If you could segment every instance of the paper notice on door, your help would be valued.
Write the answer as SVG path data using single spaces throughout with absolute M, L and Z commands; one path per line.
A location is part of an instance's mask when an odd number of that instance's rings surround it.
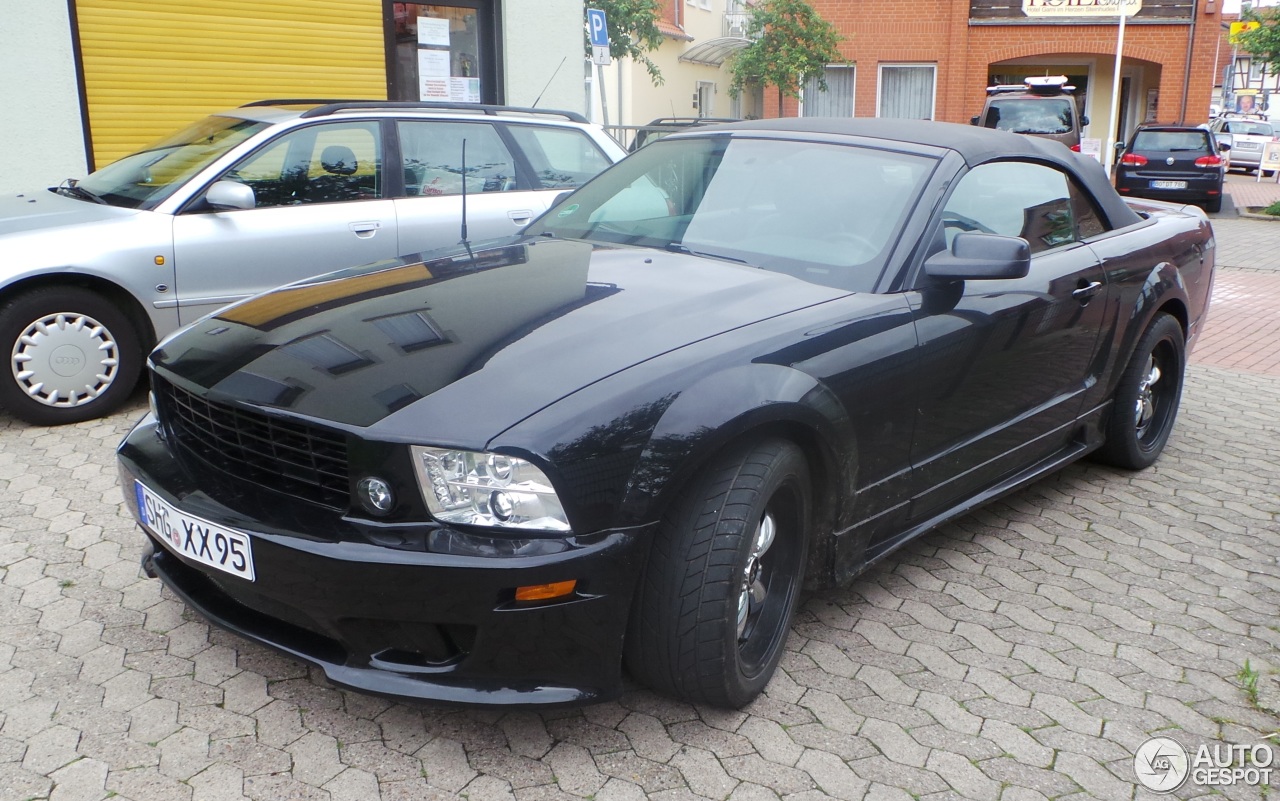
M 419 45 L 450 47 L 450 24 L 448 19 L 425 17 L 417 17 L 417 41 Z
M 420 77 L 420 101 L 450 101 L 450 79 L 446 77 Z
M 450 100 L 454 102 L 475 103 L 480 103 L 480 90 L 478 78 L 471 78 L 451 77 L 450 82 Z
M 448 77 L 450 73 L 450 55 L 448 51 L 428 50 L 419 49 L 418 54 L 418 69 L 420 77 Z

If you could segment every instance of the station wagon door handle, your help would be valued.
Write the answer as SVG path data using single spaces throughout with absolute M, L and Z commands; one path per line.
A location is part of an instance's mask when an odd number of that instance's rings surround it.
M 521 226 L 527 225 L 533 215 L 531 210 L 525 209 L 523 210 L 512 210 L 507 212 L 509 217 L 516 225 Z
M 353 222 L 349 224 L 349 228 L 360 238 L 365 239 L 373 237 L 380 226 L 380 221 L 362 221 L 360 222 Z
M 1103 286 L 1101 282 L 1094 281 L 1073 291 L 1072 296 L 1083 304 L 1088 302 L 1092 297 L 1100 292 Z

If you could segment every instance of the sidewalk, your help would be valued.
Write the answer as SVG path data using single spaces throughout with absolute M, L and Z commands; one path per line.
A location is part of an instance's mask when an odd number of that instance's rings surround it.
M 1191 362 L 1196 365 L 1225 368 L 1280 377 L 1280 305 L 1275 302 L 1280 296 L 1280 220 L 1274 221 L 1237 217 L 1235 212 L 1247 206 L 1265 206 L 1280 199 L 1280 186 L 1273 179 L 1256 182 L 1253 176 L 1231 175 L 1224 186 L 1236 208 L 1212 217 L 1217 245 L 1215 284 L 1207 323 L 1192 355 Z
M 1280 200 L 1280 183 L 1276 183 L 1276 176 L 1264 177 L 1260 182 L 1254 174 L 1229 174 L 1224 183 L 1224 191 L 1231 199 L 1237 209 L 1242 211 L 1247 207 L 1265 207 Z

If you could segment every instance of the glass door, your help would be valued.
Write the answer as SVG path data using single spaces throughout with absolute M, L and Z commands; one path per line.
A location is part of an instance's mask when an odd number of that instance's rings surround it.
M 467 103 L 501 103 L 497 79 L 498 69 L 495 33 L 496 23 L 492 0 L 455 0 L 454 4 L 391 3 L 388 51 L 394 55 L 388 59 L 388 93 L 391 100 Z

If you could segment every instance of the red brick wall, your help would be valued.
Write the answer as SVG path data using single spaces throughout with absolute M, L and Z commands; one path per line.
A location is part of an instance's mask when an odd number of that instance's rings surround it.
M 810 0 L 817 11 L 845 37 L 841 52 L 857 66 L 855 116 L 876 115 L 878 64 L 916 62 L 937 64 L 936 119 L 964 123 L 982 108 L 989 64 L 1022 56 L 1083 54 L 1110 57 L 1116 50 L 1116 25 L 968 25 L 968 0 L 881 0 L 875 3 L 846 0 Z M 1183 109 L 1184 77 L 1187 73 L 1187 43 L 1193 27 L 1186 24 L 1126 24 L 1125 61 L 1140 59 L 1161 65 L 1158 120 L 1197 123 L 1205 121 L 1214 82 L 1214 56 L 1220 16 L 1201 0 L 1197 12 L 1185 113 Z M 767 87 L 764 94 L 766 114 L 778 115 L 776 90 Z M 795 98 L 785 98 L 781 115 L 794 116 L 799 110 Z

